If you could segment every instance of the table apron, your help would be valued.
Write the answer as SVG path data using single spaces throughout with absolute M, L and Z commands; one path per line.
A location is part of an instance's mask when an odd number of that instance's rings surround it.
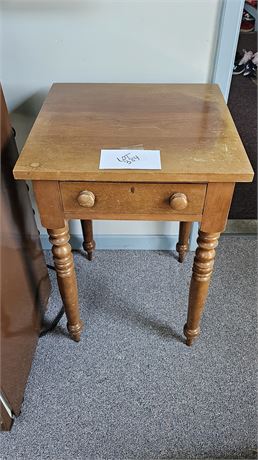
M 159 213 L 158 214 L 128 213 L 118 213 L 120 214 L 110 212 L 107 214 L 98 212 L 93 214 L 83 210 L 80 212 L 64 212 L 64 218 L 67 220 L 73 219 L 90 220 L 126 220 L 149 221 L 170 221 L 193 222 L 201 222 L 202 218 L 202 214 L 171 214 L 171 215 Z

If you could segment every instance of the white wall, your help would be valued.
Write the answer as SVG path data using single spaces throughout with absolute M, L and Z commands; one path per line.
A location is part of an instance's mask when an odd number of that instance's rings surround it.
M 116 0 L 7 0 L 2 2 L 2 35 L 1 78 L 8 106 L 12 114 L 13 122 L 18 134 L 18 146 L 22 146 L 49 88 L 53 81 L 80 82 L 209 82 L 212 78 L 221 6 L 221 0 Z M 95 234 L 152 234 L 165 235 L 177 233 L 177 223 L 141 222 L 95 222 Z M 72 224 L 72 233 L 80 233 L 79 222 Z

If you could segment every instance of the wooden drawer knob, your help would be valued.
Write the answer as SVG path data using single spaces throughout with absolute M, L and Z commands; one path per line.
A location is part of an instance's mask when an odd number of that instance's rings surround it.
M 77 199 L 78 202 L 80 206 L 87 207 L 89 208 L 94 206 L 95 200 L 95 195 L 90 191 L 84 190 L 86 191 L 81 191 Z
M 183 193 L 177 192 L 179 193 L 174 193 L 170 198 L 169 202 L 172 209 L 178 211 L 180 211 L 186 208 L 188 204 L 187 196 Z

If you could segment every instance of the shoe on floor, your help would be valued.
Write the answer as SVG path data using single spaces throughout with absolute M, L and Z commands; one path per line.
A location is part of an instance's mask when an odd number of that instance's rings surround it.
M 258 53 L 255 53 L 252 59 L 248 61 L 245 67 L 243 74 L 245 77 L 248 76 L 254 78 L 256 77 L 257 73 L 258 57 Z
M 251 60 L 246 64 L 245 69 L 243 73 L 243 76 L 247 77 L 248 76 L 254 76 L 255 73 L 256 75 L 256 71 L 257 67 Z
M 233 75 L 237 75 L 243 73 L 245 70 L 247 64 L 253 57 L 254 56 L 252 51 L 248 51 L 244 50 L 243 49 L 244 55 L 240 60 L 239 62 L 234 65 L 233 71 Z
M 242 19 L 245 21 L 250 21 L 254 22 L 255 20 L 255 18 L 249 13 L 245 10 L 243 11 L 243 15 Z

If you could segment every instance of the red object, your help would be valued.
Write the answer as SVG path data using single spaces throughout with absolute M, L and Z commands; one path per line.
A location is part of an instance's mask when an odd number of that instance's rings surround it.
M 257 8 L 257 0 L 246 0 L 246 4 L 247 3 L 256 8 Z
M 243 32 L 253 32 L 255 28 L 255 25 L 253 21 L 250 21 L 242 20 L 240 31 Z

